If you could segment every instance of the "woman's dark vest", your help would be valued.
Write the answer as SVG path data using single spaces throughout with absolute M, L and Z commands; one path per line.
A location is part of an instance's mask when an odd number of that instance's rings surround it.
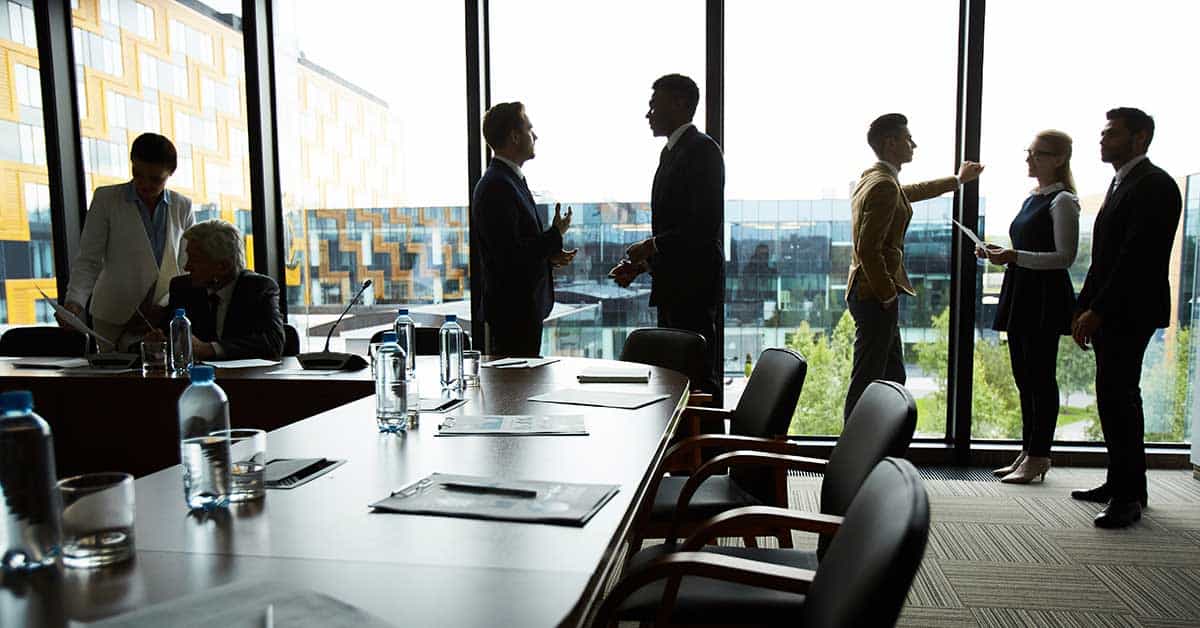
M 1067 269 L 1040 270 L 1018 267 L 1014 262 L 1006 267 L 993 328 L 1000 331 L 1024 333 L 1054 333 L 1068 336 L 1075 303 L 1075 293 Z M 1009 230 L 1013 249 L 1032 252 L 1051 252 L 1055 250 L 1053 223 L 1050 208 L 1055 197 L 1064 191 L 1060 190 L 1041 195 L 1032 195 L 1025 200 L 1022 209 L 1012 222 Z

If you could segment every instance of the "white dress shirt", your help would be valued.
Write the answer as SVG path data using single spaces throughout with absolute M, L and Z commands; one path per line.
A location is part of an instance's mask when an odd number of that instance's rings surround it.
M 1053 224 L 1053 235 L 1055 250 L 1046 252 L 1016 251 L 1016 263 L 1019 267 L 1038 270 L 1065 269 L 1070 267 L 1076 259 L 1078 246 L 1080 206 L 1076 195 L 1066 190 L 1063 183 L 1059 182 L 1031 191 L 1036 195 L 1057 194 L 1052 201 L 1049 210 Z
M 1142 154 L 1135 157 L 1118 169 L 1114 177 L 1113 188 L 1114 189 L 1121 184 L 1120 183 L 1129 173 L 1129 172 L 1141 162 L 1147 159 L 1147 154 Z
M 694 123 L 688 122 L 676 128 L 668 137 L 666 147 L 668 151 L 673 149 L 678 142 L 681 136 L 690 128 L 694 126 Z
M 514 162 L 504 157 L 498 155 L 494 155 L 494 159 L 498 160 L 513 169 L 519 179 L 526 180 L 521 167 Z

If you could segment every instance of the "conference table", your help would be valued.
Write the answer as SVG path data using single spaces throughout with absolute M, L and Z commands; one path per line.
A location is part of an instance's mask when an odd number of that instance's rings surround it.
M 575 377 L 587 367 L 613 362 L 565 357 L 558 362 L 533 369 L 481 369 L 482 387 L 467 390 L 466 405 L 445 414 L 422 413 L 420 427 L 401 436 L 377 433 L 372 395 L 268 432 L 268 458 L 319 457 L 347 460 L 327 474 L 291 490 L 269 490 L 265 499 L 202 518 L 185 511 L 180 466 L 173 466 L 136 480 L 136 559 L 125 565 L 96 570 L 62 569 L 20 590 L 0 590 L 0 625 L 65 625 L 102 619 L 222 587 L 263 581 L 325 594 L 397 626 L 523 626 L 586 625 L 615 577 L 642 500 L 661 464 L 670 434 L 688 400 L 688 379 L 677 372 L 652 367 L 649 384 L 579 384 Z M 371 512 L 367 505 L 434 472 L 518 479 L 619 485 L 619 492 L 582 527 Z M 576 414 L 585 417 L 587 436 L 434 436 L 444 416 L 456 414 Z M 529 396 L 582 385 L 600 390 L 663 393 L 666 399 L 634 410 L 530 402 Z M 436 390 L 437 358 L 417 359 L 421 390 Z

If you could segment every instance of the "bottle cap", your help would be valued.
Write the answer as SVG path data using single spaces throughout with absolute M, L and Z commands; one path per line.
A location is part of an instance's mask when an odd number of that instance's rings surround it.
M 177 308 L 174 313 L 174 318 L 182 318 L 186 316 L 186 310 L 183 308 Z
M 447 314 L 446 317 L 446 322 L 456 322 L 458 317 L 454 314 Z
M 190 374 L 190 381 L 194 384 L 203 384 L 213 382 L 215 378 L 215 371 L 214 367 L 207 365 L 192 365 L 189 370 Z
M 387 343 L 396 343 L 398 339 L 397 334 L 393 331 L 388 331 L 383 333 L 382 338 L 382 342 Z
M 6 412 L 30 412 L 33 408 L 33 400 L 32 393 L 26 390 L 8 391 L 0 394 L 0 411 Z
M 408 308 L 399 308 L 398 311 L 398 315 L 401 316 L 406 316 L 410 313 L 409 312 Z

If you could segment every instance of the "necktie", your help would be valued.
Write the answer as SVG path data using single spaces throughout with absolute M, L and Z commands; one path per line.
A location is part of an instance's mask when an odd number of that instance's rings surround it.
M 220 296 L 216 293 L 210 293 L 208 297 L 208 301 L 211 319 L 213 322 L 213 328 L 214 332 L 218 337 L 221 323 L 218 319 L 218 313 L 221 300 Z

